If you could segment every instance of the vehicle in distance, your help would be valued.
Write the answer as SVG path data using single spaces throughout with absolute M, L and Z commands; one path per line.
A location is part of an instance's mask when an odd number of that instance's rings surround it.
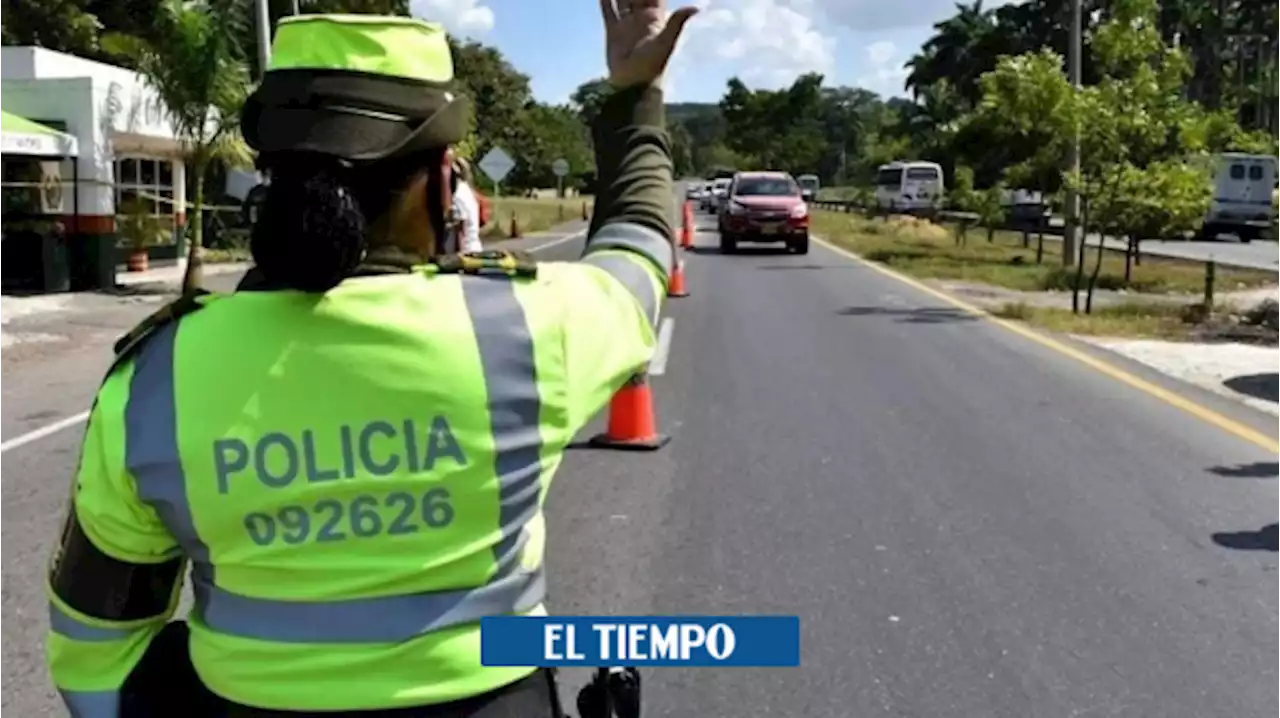
M 704 192 L 704 183 L 700 181 L 687 183 L 686 190 L 686 199 L 692 201 L 698 201 L 702 199 Z
M 727 192 L 725 208 L 719 215 L 720 248 L 722 253 L 733 253 L 741 242 L 784 242 L 789 252 L 807 255 L 809 248 L 809 212 L 799 184 L 788 174 L 781 172 L 743 172 L 735 175 Z
M 815 200 L 820 187 L 820 180 L 818 176 L 813 174 L 805 174 L 797 177 L 796 180 L 801 189 L 802 195 L 807 202 L 811 202 Z
M 732 178 L 727 177 L 715 179 L 712 183 L 710 192 L 703 199 L 702 210 L 710 212 L 717 212 L 720 208 L 724 197 Z
M 1213 174 L 1213 198 L 1201 230 L 1201 238 L 1211 240 L 1222 234 L 1234 234 L 1243 242 L 1249 242 L 1259 237 L 1276 217 L 1272 198 L 1277 176 L 1276 157 L 1238 153 L 1222 153 L 1215 158 L 1216 165 Z
M 916 212 L 935 209 L 939 207 L 943 199 L 945 190 L 941 166 L 936 163 L 920 161 L 895 161 L 878 167 L 875 194 L 876 207 L 893 212 Z

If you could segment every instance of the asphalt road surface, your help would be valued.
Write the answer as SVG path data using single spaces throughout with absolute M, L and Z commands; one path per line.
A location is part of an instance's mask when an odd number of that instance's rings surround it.
M 1143 240 L 1140 244 L 1141 251 L 1147 254 L 1206 262 L 1212 260 L 1224 265 L 1280 271 L 1280 250 L 1274 240 L 1261 240 L 1245 243 L 1230 238 L 1209 241 L 1193 240 Z M 1122 240 L 1106 239 L 1106 247 L 1124 252 L 1126 245 Z M 1098 236 L 1090 235 L 1089 246 L 1097 246 Z M 1061 237 L 1053 237 L 1059 242 Z
M 958 312 L 945 303 L 817 244 L 807 257 L 762 251 L 724 257 L 714 251 L 714 233 L 699 232 L 696 251 L 686 253 L 689 296 L 668 304 L 672 342 L 665 373 L 653 379 L 661 425 L 675 440 L 655 455 L 576 450 L 565 463 L 550 498 L 551 609 L 561 614 L 793 614 L 802 620 L 802 667 L 791 669 L 650 669 L 645 672 L 645 716 L 1154 717 L 1275 716 L 1277 701 L 1277 455 L 1011 331 Z M 73 427 L 6 452 L 3 488 L 4 706 L 22 716 L 59 715 L 43 668 L 41 575 L 75 460 L 79 431 Z M 85 408 L 107 358 L 105 345 L 86 341 L 60 356 L 5 365 L 3 440 Z M 1274 436 L 1275 419 L 1144 373 L 1143 377 Z M 541 251 L 546 259 L 571 258 L 581 245 L 569 240 Z M 587 679 L 586 670 L 564 671 L 566 699 Z

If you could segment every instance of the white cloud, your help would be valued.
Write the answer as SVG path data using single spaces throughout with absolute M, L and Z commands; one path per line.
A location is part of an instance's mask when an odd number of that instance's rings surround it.
M 829 83 L 854 84 L 884 95 L 903 95 L 903 83 L 908 73 L 904 64 L 930 32 L 930 26 L 956 13 L 956 0 L 685 0 L 673 4 L 697 6 L 702 12 L 687 26 L 681 46 L 668 73 L 668 97 L 674 96 L 673 84 L 683 89 L 698 86 L 697 92 L 722 91 L 724 79 L 736 75 L 751 87 L 775 89 L 789 85 L 800 73 L 815 72 L 825 75 Z M 992 8 L 1025 0 L 987 0 L 982 6 Z
M 442 23 L 449 32 L 460 35 L 473 36 L 483 35 L 492 29 L 495 23 L 495 17 L 493 9 L 477 0 L 411 0 L 410 6 L 412 15 L 434 22 Z
M 864 50 L 867 60 L 866 71 L 857 79 L 856 84 L 885 96 L 900 94 L 903 90 L 903 82 L 908 74 L 903 57 L 895 43 L 885 40 L 870 43 Z
M 896 45 L 890 41 L 877 41 L 867 46 L 866 51 L 867 57 L 873 66 L 881 67 L 887 65 L 895 53 L 897 49 Z
M 686 39 L 677 58 L 677 68 L 695 72 L 708 63 L 723 66 L 751 86 L 773 88 L 788 85 L 798 75 L 809 72 L 831 73 L 835 64 L 835 38 L 820 30 L 814 20 L 815 0 L 703 0 L 696 3 L 703 11 L 686 29 Z

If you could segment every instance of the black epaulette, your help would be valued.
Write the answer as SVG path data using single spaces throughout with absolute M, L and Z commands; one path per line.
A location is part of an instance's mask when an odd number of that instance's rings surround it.
M 153 313 L 116 341 L 113 348 L 115 355 L 113 369 L 132 356 L 143 343 L 158 330 L 202 308 L 214 294 L 206 290 L 198 289 L 166 304 Z
M 431 263 L 440 274 L 497 275 L 522 278 L 535 278 L 537 274 L 537 263 L 526 254 L 500 250 L 488 250 L 479 252 L 445 255 L 434 258 Z

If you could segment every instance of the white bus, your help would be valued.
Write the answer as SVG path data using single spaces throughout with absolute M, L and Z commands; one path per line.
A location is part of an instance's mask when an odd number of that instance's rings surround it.
M 938 208 L 944 199 L 945 189 L 942 169 L 937 163 L 920 161 L 895 161 L 878 167 L 875 194 L 877 208 L 907 212 Z

